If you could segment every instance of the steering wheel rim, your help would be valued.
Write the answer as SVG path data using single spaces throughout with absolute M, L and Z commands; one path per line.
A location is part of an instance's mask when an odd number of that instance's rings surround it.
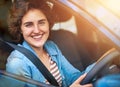
M 93 79 L 100 71 L 100 70 L 112 60 L 118 56 L 120 56 L 120 52 L 114 48 L 113 48 L 109 50 L 96 62 L 96 63 L 93 67 L 87 74 L 83 80 L 82 80 L 80 84 L 83 85 L 89 83 L 91 83 Z

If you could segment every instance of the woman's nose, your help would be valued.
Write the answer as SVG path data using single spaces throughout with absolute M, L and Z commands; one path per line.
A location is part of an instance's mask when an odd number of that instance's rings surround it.
M 37 25 L 35 25 L 34 29 L 34 33 L 39 33 L 40 31 L 39 26 Z

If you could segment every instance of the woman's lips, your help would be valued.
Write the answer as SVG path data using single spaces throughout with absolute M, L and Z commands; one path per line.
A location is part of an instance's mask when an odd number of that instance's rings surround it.
M 39 34 L 41 35 L 36 35 L 31 38 L 38 40 L 42 38 L 43 36 L 43 34 Z

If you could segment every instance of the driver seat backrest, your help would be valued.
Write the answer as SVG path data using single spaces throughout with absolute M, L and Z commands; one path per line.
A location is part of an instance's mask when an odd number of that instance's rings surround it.
M 72 65 L 78 69 L 82 71 L 83 69 L 84 71 L 84 68 L 82 64 L 80 54 L 78 48 L 77 39 L 75 35 L 75 34 L 72 33 L 72 32 L 65 30 L 59 29 L 61 30 L 52 30 L 51 32 L 50 39 L 56 43 L 61 51 L 62 51 L 63 54 Z
M 6 46 L 0 39 L 0 70 L 5 70 L 7 59 L 9 55 L 13 50 L 13 48 Z

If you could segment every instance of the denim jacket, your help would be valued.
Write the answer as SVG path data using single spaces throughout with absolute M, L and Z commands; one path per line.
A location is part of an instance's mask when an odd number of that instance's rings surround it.
M 36 81 L 44 82 L 44 84 L 46 80 L 39 70 L 38 70 L 34 64 L 20 52 L 16 50 L 14 50 L 10 55 L 8 58 L 6 66 L 6 70 L 9 72 L 16 74 L 21 75 L 28 78 L 32 78 L 34 80 L 38 80 Z M 59 69 L 62 76 L 62 87 L 67 87 L 71 85 L 82 73 L 83 75 L 83 72 L 81 72 L 72 66 L 62 54 L 61 52 L 55 43 L 51 41 L 47 41 L 44 46 L 45 49 L 48 53 L 54 62 L 55 61 L 57 64 Z M 25 41 L 21 44 L 23 45 L 19 44 L 17 45 L 22 46 L 28 49 L 34 53 L 36 56 L 36 53 L 34 51 L 26 41 Z

